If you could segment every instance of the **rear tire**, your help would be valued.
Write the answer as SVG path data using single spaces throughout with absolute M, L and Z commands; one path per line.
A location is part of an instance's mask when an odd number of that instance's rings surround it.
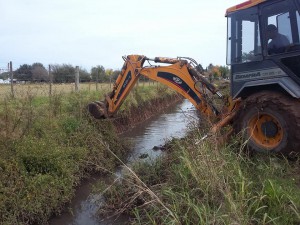
M 263 91 L 254 94 L 245 99 L 234 123 L 234 127 L 237 132 L 242 132 L 245 139 L 248 140 L 247 145 L 248 149 L 260 152 L 269 153 L 281 153 L 286 155 L 294 153 L 300 153 L 300 101 L 281 93 L 269 91 Z

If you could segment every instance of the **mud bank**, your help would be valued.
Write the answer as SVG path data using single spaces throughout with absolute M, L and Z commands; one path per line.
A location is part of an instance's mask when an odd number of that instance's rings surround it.
M 112 121 L 117 133 L 122 133 L 134 127 L 141 122 L 146 120 L 155 115 L 157 115 L 170 106 L 180 102 L 183 98 L 180 96 L 176 94 L 172 95 L 168 95 L 163 98 L 156 98 L 137 106 L 130 109 L 129 113 L 123 114 L 121 113 L 114 118 L 113 117 Z

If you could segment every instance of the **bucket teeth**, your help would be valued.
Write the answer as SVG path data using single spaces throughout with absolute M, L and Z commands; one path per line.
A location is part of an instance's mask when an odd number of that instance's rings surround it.
M 104 119 L 108 117 L 107 112 L 107 108 L 104 102 L 100 101 L 96 101 L 94 102 L 93 102 L 89 104 L 88 104 L 87 108 L 90 114 L 96 119 Z

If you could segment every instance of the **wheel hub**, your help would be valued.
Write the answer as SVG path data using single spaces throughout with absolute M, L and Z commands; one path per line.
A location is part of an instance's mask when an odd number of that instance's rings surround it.
M 283 129 L 281 124 L 277 118 L 270 114 L 264 113 L 265 114 L 260 114 L 255 116 L 250 120 L 248 125 L 250 133 L 251 139 L 257 143 L 257 144 L 266 149 L 273 149 L 277 147 L 283 139 Z
M 261 126 L 261 129 L 263 133 L 264 133 L 267 138 L 274 138 L 278 132 L 278 128 L 276 124 L 272 121 L 266 121 L 268 122 L 263 122 Z

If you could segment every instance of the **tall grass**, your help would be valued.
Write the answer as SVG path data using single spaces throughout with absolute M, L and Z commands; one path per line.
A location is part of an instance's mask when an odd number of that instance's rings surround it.
M 61 93 L 54 94 L 50 97 L 34 94 L 29 90 L 23 94 L 22 98 L 6 98 L 0 102 L 0 212 L 0 224 L 28 224 L 32 223 L 45 224 L 50 216 L 54 213 L 58 213 L 64 205 L 73 197 L 75 190 L 83 177 L 87 176 L 92 172 L 106 173 L 113 170 L 120 163 L 107 150 L 107 145 L 120 159 L 124 160 L 128 151 L 127 145 L 117 137 L 114 126 L 110 120 L 102 121 L 96 121 L 87 114 L 85 108 L 88 103 L 102 98 L 103 92 L 82 91 L 77 93 L 73 92 L 67 94 Z M 128 108 L 132 103 L 128 99 Z M 158 96 L 150 95 L 154 98 Z
M 299 162 L 291 162 L 283 158 L 259 154 L 250 157 L 242 152 L 240 148 L 240 139 L 237 137 L 233 139 L 226 146 L 220 147 L 215 146 L 218 137 L 212 137 L 208 140 L 200 141 L 203 133 L 197 127 L 183 140 L 173 140 L 168 145 L 168 155 L 152 163 L 146 162 L 138 163 L 126 174 L 119 185 L 115 185 L 105 192 L 108 206 L 114 205 L 119 210 L 130 214 L 133 218 L 132 224 L 253 224 L 299 224 L 300 218 Z M 159 199 L 153 197 L 150 191 L 154 193 Z M 101 212 L 105 214 L 105 207 Z
M 48 83 L 29 83 L 25 84 L 13 84 L 14 96 L 17 98 L 23 98 L 27 96 L 27 95 L 40 96 L 49 96 L 50 88 L 50 84 Z M 108 91 L 111 89 L 110 84 L 104 83 L 98 83 L 100 84 L 92 83 L 81 83 L 80 86 L 80 90 L 85 92 L 89 91 L 90 92 L 100 91 L 101 92 L 104 90 Z M 73 83 L 66 83 L 62 84 L 51 84 L 51 90 L 54 95 L 61 94 L 65 94 L 70 93 L 75 91 L 75 84 Z M 9 84 L 0 84 L 0 100 L 4 100 L 3 99 L 11 96 L 11 85 Z
M 74 193 L 74 187 L 78 185 L 82 177 L 88 174 L 87 171 L 97 169 L 90 166 L 92 164 L 97 164 L 109 169 L 113 169 L 116 163 L 106 152 L 103 144 L 108 142 L 117 154 L 121 157 L 125 148 L 122 143 L 118 141 L 113 129 L 109 122 L 98 123 L 90 120 L 83 110 L 90 96 L 80 93 L 65 96 L 61 95 L 54 96 L 50 99 L 41 97 L 28 96 L 22 100 L 6 100 L 2 104 L 0 116 L 1 126 L 0 149 L 1 153 L 0 164 L 0 190 L 1 195 L 0 208 L 0 224 L 25 224 L 34 221 L 42 225 L 54 211 L 58 212 L 63 205 L 71 199 Z

